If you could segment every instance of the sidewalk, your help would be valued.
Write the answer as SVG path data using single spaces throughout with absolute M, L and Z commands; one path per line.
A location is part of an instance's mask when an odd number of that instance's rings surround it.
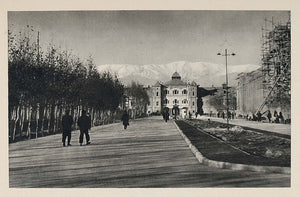
M 249 121 L 242 119 L 232 119 L 234 120 L 229 120 L 229 124 L 230 124 L 247 127 L 257 129 L 273 132 L 286 135 L 291 135 L 291 125 L 289 124 L 283 124 L 269 123 L 265 123 L 254 121 Z M 213 117 L 205 116 L 198 116 L 197 120 L 198 119 L 206 120 L 210 119 L 211 121 L 215 121 L 223 123 L 226 123 L 227 120 L 225 119 Z

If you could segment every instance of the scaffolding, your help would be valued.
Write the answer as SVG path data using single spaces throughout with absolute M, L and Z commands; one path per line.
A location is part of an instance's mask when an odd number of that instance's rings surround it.
M 261 60 L 263 81 L 264 99 L 262 103 L 258 107 L 256 112 L 261 111 L 265 106 L 278 105 L 276 106 L 284 105 L 284 99 L 290 98 L 291 80 L 291 57 L 290 53 L 291 49 L 291 25 L 290 20 L 284 24 L 275 23 L 272 17 L 272 21 L 265 19 L 265 24 L 262 28 L 262 44 L 261 53 L 262 55 Z M 285 106 L 287 103 L 291 104 L 285 101 Z

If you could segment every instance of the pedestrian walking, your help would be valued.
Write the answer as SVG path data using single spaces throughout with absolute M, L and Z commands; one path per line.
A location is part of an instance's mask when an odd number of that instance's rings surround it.
M 257 121 L 260 122 L 261 122 L 262 118 L 262 115 L 260 111 L 258 111 L 257 116 Z
M 124 110 L 124 112 L 121 119 L 122 119 L 123 125 L 125 130 L 126 128 L 127 130 L 127 126 L 129 126 L 129 116 L 126 110 Z
M 281 111 L 280 113 L 279 111 L 278 119 L 279 117 L 280 123 L 284 123 L 284 118 Z
M 268 118 L 270 124 L 272 116 L 270 110 L 268 110 L 267 118 Z
M 64 147 L 67 145 L 65 144 L 66 138 L 68 138 L 67 142 L 68 146 L 71 146 L 70 142 L 71 140 L 71 133 L 73 121 L 73 119 L 71 115 L 69 115 L 70 111 L 71 110 L 66 110 L 65 114 L 62 118 L 62 142 Z
M 85 134 L 86 141 L 86 145 L 89 145 L 90 143 L 89 129 L 91 128 L 91 120 L 89 116 L 87 116 L 87 114 L 85 110 L 82 110 L 82 116 L 80 117 L 79 118 L 77 123 L 80 129 L 80 133 L 79 140 L 80 146 L 82 146 L 83 141 L 83 137 Z
M 166 123 L 169 119 L 169 112 L 167 110 L 165 113 L 165 121 Z
M 273 115 L 275 119 L 278 115 L 278 114 L 276 110 L 274 111 L 274 115 Z
M 162 111 L 163 120 L 165 120 L 165 111 Z
M 223 110 L 222 114 L 222 118 L 225 119 L 225 114 Z
M 277 111 L 275 109 L 274 114 L 275 123 L 279 123 L 279 119 Z
M 227 116 L 228 119 L 231 119 L 231 113 L 232 112 L 228 111 Z

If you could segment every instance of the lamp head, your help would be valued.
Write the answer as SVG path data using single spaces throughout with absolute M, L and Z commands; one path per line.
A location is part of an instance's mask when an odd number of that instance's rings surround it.
M 217 55 L 221 55 L 221 53 L 217 53 Z
M 237 54 L 233 53 L 230 55 L 234 56 Z

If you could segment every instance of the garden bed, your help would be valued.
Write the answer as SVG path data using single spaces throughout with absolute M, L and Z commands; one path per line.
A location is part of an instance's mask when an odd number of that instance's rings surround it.
M 199 150 L 202 153 L 209 158 L 214 160 L 225 161 L 236 163 L 242 163 L 258 165 L 269 165 L 290 167 L 290 157 L 291 153 L 290 148 L 290 139 L 280 137 L 267 133 L 261 133 L 246 129 L 239 126 L 230 125 L 227 132 L 227 124 L 211 121 L 210 122 L 201 120 L 187 120 L 186 122 L 194 127 L 198 128 L 210 135 L 221 140 L 223 144 L 227 144 L 227 146 L 221 145 L 221 143 L 215 145 L 216 148 L 212 149 L 207 146 L 212 146 L 203 141 L 203 139 L 213 141 L 213 140 L 205 137 L 201 132 L 196 130 L 191 133 L 190 128 L 183 132 L 188 136 L 192 140 L 197 138 L 193 143 Z M 229 145 L 237 148 L 247 153 L 248 154 L 240 154 L 238 153 L 234 156 L 229 155 L 234 152 L 229 146 Z M 223 158 L 221 154 L 219 154 L 218 151 L 223 151 Z M 202 145 L 200 142 L 197 141 L 202 141 Z M 242 158 L 235 158 L 240 157 Z

